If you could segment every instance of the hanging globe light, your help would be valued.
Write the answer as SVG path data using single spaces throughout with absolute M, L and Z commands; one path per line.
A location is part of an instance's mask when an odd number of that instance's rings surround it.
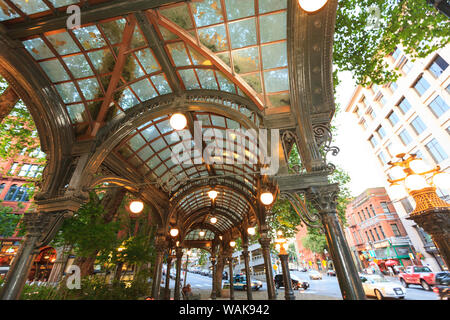
M 253 236 L 254 235 L 256 234 L 256 229 L 253 227 L 251 227 L 247 229 L 248 234 Z
M 390 189 L 390 194 L 392 198 L 398 199 L 402 199 L 407 197 L 408 195 L 406 191 L 404 186 L 399 184 L 397 184 L 389 187 Z
M 205 231 L 200 231 L 199 234 L 200 237 L 204 237 L 205 235 Z
M 415 173 L 420 174 L 426 172 L 430 170 L 430 168 L 425 161 L 420 159 L 418 159 L 411 161 L 409 165 L 411 166 L 410 167 Z
M 142 201 L 132 201 L 129 207 L 131 212 L 135 214 L 138 214 L 142 212 L 144 208 L 144 205 Z
M 183 130 L 186 126 L 187 125 L 187 121 L 186 116 L 180 113 L 176 113 L 172 115 L 170 119 L 170 124 L 173 129 L 179 131 L 179 130 Z
M 173 237 L 175 237 L 179 234 L 179 230 L 175 228 L 174 228 L 170 230 L 170 235 Z
M 409 189 L 413 191 L 416 191 L 421 190 L 425 188 L 430 187 L 426 180 L 423 176 L 415 174 L 407 177 L 406 176 L 405 182 L 405 186 Z
M 390 169 L 390 171 L 391 175 L 395 178 L 393 179 L 403 179 L 406 175 L 406 174 L 403 169 L 404 168 L 397 166 L 395 166 Z
M 218 194 L 218 192 L 214 190 L 210 190 L 208 193 L 208 195 L 211 200 L 215 200 L 217 198 Z
M 450 190 L 450 174 L 446 172 L 442 172 L 437 174 L 433 177 L 433 184 L 438 188 Z
M 230 247 L 234 248 L 236 246 L 236 242 L 234 241 L 230 241 L 229 246 L 230 244 Z
M 328 0 L 298 0 L 298 2 L 301 8 L 305 11 L 309 13 L 317 12 L 318 11 L 324 7 L 327 4 Z
M 272 193 L 270 192 L 266 192 L 262 193 L 260 198 L 262 203 L 267 206 L 272 204 L 274 200 L 274 197 Z
M 217 222 L 217 218 L 216 217 L 212 217 L 210 220 L 210 221 L 212 224 L 216 224 Z

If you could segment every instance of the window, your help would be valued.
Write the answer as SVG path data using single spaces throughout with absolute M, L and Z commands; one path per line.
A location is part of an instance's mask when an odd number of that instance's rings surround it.
M 372 242 L 371 241 L 370 239 L 367 231 L 365 231 L 365 232 L 368 242 Z
M 18 163 L 14 163 L 11 167 L 9 171 L 8 170 L 8 175 L 14 175 L 15 172 L 18 166 Z
M 24 164 L 21 169 L 18 175 L 18 176 L 23 177 L 35 178 L 36 177 L 42 172 L 43 168 L 44 167 L 39 167 L 38 165 Z
M 373 214 L 373 216 L 377 216 L 376 215 L 374 208 L 372 204 L 370 204 L 370 208 Z
M 446 70 L 449 65 L 441 56 L 437 55 L 437 56 L 433 61 L 429 68 L 429 71 L 437 78 Z
M 412 139 L 410 135 L 407 131 L 406 129 L 405 129 L 401 131 L 399 135 L 400 139 L 405 146 L 406 146 L 412 142 Z
M 387 118 L 393 127 L 399 122 L 399 117 L 397 115 L 393 110 L 388 116 Z
M 407 60 L 405 64 L 402 67 L 402 71 L 406 73 L 404 74 L 408 74 L 410 72 L 414 65 L 411 61 Z
M 375 148 L 378 144 L 378 142 L 375 136 L 371 136 L 369 139 L 369 140 L 371 143 L 373 148 Z
M 402 114 L 406 114 L 411 108 L 411 104 L 409 102 L 406 98 L 403 98 L 399 104 L 398 106 L 401 110 L 404 113 Z
M 374 242 L 376 241 L 376 240 L 372 231 L 373 230 L 369 230 L 369 231 Z
M 363 222 L 363 220 L 361 216 L 360 212 L 358 212 L 358 215 L 361 222 Z
M 382 94 L 379 100 L 384 107 L 387 103 L 388 102 L 385 96 L 383 95 Z
M 446 91 L 450 94 L 450 84 L 446 87 Z
M 398 89 L 398 86 L 396 82 L 391 82 L 390 86 L 389 84 L 389 87 L 393 93 L 394 92 Z
M 401 235 L 397 225 L 395 224 L 390 224 L 395 237 L 400 237 Z
M 382 126 L 381 127 L 380 125 L 376 131 L 378 134 L 381 140 L 385 138 L 386 136 L 386 132 Z
M 365 129 L 369 128 L 368 127 L 367 123 L 364 118 L 363 120 L 362 118 L 361 126 Z
M 365 221 L 366 219 L 367 221 L 367 218 L 363 209 L 361 210 L 363 211 L 361 211 Z
M 430 108 L 436 117 L 439 118 L 450 109 L 447 103 L 439 96 L 437 96 L 429 105 Z
M 376 228 L 374 228 L 374 230 L 377 236 L 378 240 L 381 240 L 380 236 Z
M 418 115 L 411 123 L 412 128 L 413 128 L 417 135 L 419 135 L 426 130 L 427 126 L 425 124 Z
M 23 186 L 20 187 L 16 185 L 12 185 L 4 199 L 6 201 L 21 202 L 25 202 L 29 201 L 28 188 L 27 188 Z
M 379 93 L 380 88 L 379 85 L 375 84 L 373 84 L 372 87 L 373 92 L 376 94 L 378 91 Z
M 429 151 L 436 163 L 439 163 L 447 159 L 449 157 L 441 146 L 436 139 L 432 139 L 427 145 L 426 143 L 426 149 Z
M 376 114 L 374 110 L 372 108 L 369 113 L 370 116 L 373 121 L 376 117 Z
M 381 202 L 380 204 L 382 208 L 384 213 L 390 213 L 390 212 L 387 202 Z
M 362 105 L 366 108 L 367 107 L 366 98 L 364 95 L 360 101 Z
M 419 158 L 424 159 L 422 151 L 419 149 L 418 149 L 412 153 L 414 154 Z
M 379 226 L 380 231 L 382 235 L 383 239 L 386 238 L 384 231 L 382 227 L 383 226 Z
M 421 76 L 418 81 L 414 84 L 414 88 L 421 97 L 430 87 L 430 85 L 426 79 L 422 76 Z
M 2 193 L 4 189 L 6 184 L 4 183 L 0 185 L 0 195 Z
M 382 165 L 386 165 L 389 161 L 386 156 L 384 152 L 382 151 L 381 151 L 378 156 L 379 159 Z
M 391 54 L 394 60 L 396 61 L 401 54 L 402 54 L 402 50 L 397 47 L 393 53 Z
M 365 209 L 367 213 L 369 218 L 371 217 L 370 213 L 367 207 Z

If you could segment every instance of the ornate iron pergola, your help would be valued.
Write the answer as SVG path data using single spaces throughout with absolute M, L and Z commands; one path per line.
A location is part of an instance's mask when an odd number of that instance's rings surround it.
M 20 294 L 35 249 L 50 242 L 63 221 L 88 200 L 88 191 L 102 183 L 115 184 L 138 196 L 150 206 L 157 216 L 158 236 L 155 244 L 158 250 L 153 292 L 157 299 L 163 254 L 174 245 L 168 233 L 170 228 L 177 227 L 180 231 L 176 257 L 181 264 L 182 248 L 203 247 L 222 260 L 232 253 L 228 241 L 242 237 L 245 255 L 248 246 L 246 227 L 258 225 L 266 267 L 269 299 L 275 299 L 269 252 L 270 241 L 266 219 L 271 212 L 258 200 L 263 188 L 269 185 L 292 203 L 304 221 L 314 224 L 318 219 L 322 221 L 343 294 L 345 299 L 364 299 L 364 294 L 336 213 L 337 185 L 329 184 L 327 176 L 334 170 L 325 157 L 328 152 L 338 152 L 331 145 L 330 123 L 335 111 L 332 78 L 332 50 L 337 0 L 329 0 L 323 10 L 310 14 L 302 10 L 296 1 L 242 0 L 209 0 L 189 1 L 159 0 L 38 0 L 32 1 L 4 0 L 0 9 L 0 72 L 12 89 L 25 103 L 33 116 L 47 160 L 40 191 L 35 197 L 37 212 L 27 215 L 28 233 L 8 276 L 2 295 L 2 299 L 15 299 Z M 259 142 L 250 140 L 241 154 L 220 154 L 240 161 L 211 164 L 203 155 L 205 143 L 194 140 L 191 163 L 179 165 L 171 160 L 171 151 L 187 143 L 168 123 L 174 112 L 186 115 L 188 133 L 195 137 L 198 123 L 215 134 L 218 148 L 231 130 L 277 129 L 281 132 L 278 144 L 280 168 L 276 176 L 263 175 L 260 170 L 263 165 L 251 146 Z M 288 174 L 288 157 L 296 143 L 306 173 Z M 79 5 L 81 25 L 73 29 L 67 28 L 68 5 Z M 303 211 L 302 193 L 316 205 L 319 215 L 315 218 Z M 219 192 L 215 202 L 206 195 L 212 186 Z M 208 222 L 211 215 L 217 216 L 217 224 Z M 206 236 L 198 236 L 201 229 Z

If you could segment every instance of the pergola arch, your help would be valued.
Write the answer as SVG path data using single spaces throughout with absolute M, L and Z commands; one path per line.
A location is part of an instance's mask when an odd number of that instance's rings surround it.
M 190 214 L 188 218 L 187 219 L 183 221 L 181 234 L 184 235 L 188 233 L 192 229 L 192 225 L 195 224 L 198 219 L 211 212 L 212 212 L 213 208 L 214 207 L 203 207 Z M 219 207 L 215 207 L 214 209 L 214 213 L 215 215 L 219 215 L 224 217 L 230 221 L 232 225 L 237 225 L 243 222 L 239 221 L 237 217 L 233 215 L 225 208 Z

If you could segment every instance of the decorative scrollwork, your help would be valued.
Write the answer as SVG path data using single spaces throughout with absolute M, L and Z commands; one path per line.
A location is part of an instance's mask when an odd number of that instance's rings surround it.
M 323 227 L 320 221 L 320 217 L 317 213 L 313 213 L 309 211 L 305 202 L 298 194 L 294 193 L 286 192 L 280 193 L 280 198 L 289 201 L 289 202 L 303 223 L 307 226 L 312 228 L 319 229 L 323 232 Z
M 324 163 L 327 163 L 327 157 L 330 152 L 333 156 L 337 156 L 341 150 L 336 146 L 331 145 L 333 141 L 333 136 L 330 128 L 330 124 L 326 124 L 317 124 L 313 126 L 313 131 L 316 142 L 317 145 L 322 154 L 323 159 Z M 331 173 L 335 171 L 336 167 L 332 164 L 327 164 L 326 169 Z

